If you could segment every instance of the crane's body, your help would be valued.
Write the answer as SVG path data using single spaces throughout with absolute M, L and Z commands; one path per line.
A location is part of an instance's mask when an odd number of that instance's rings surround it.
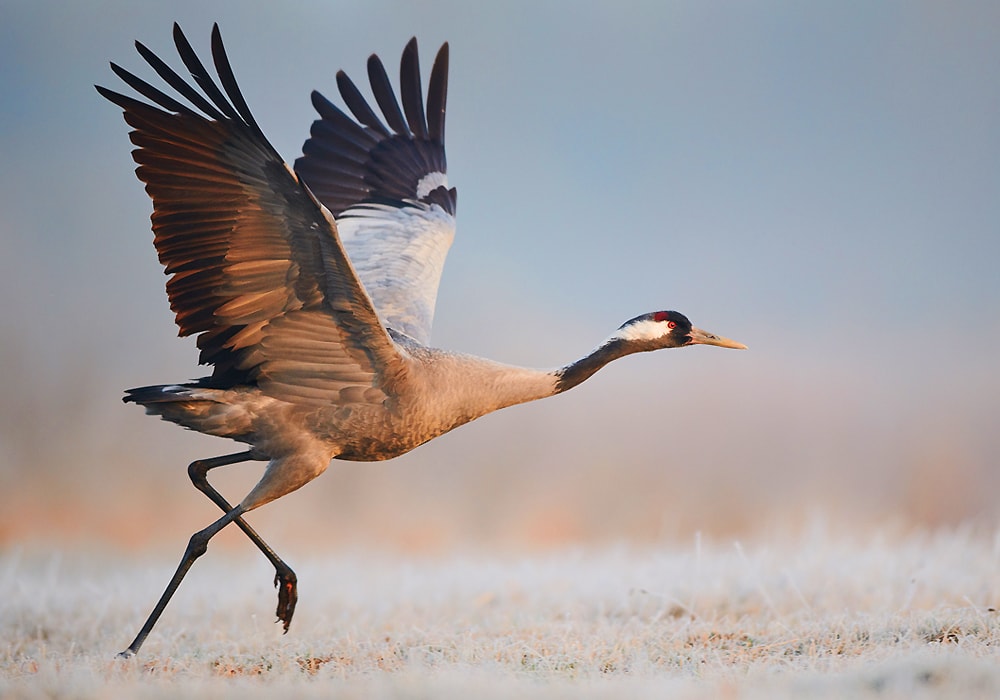
M 123 108 L 136 149 L 137 173 L 153 200 L 154 243 L 168 275 L 167 292 L 181 335 L 196 335 L 202 363 L 213 366 L 212 375 L 192 383 L 149 386 L 128 390 L 124 401 L 143 405 L 147 412 L 196 431 L 248 444 L 247 451 L 190 464 L 191 481 L 225 512 L 220 519 L 193 535 L 176 573 L 125 655 L 137 652 L 194 560 L 203 554 L 212 535 L 235 522 L 275 566 L 279 598 L 277 615 L 287 632 L 297 598 L 295 574 L 242 518 L 243 514 L 303 486 L 326 470 L 332 459 L 371 461 L 391 459 L 463 424 L 501 408 L 554 395 L 574 387 L 613 360 L 632 353 L 699 344 L 743 349 L 739 343 L 693 328 L 687 318 L 674 311 L 658 311 L 630 319 L 589 355 L 555 370 L 527 369 L 432 347 L 429 340 L 441 270 L 453 238 L 457 191 L 448 187 L 444 148 L 448 46 L 441 47 L 432 69 L 425 110 L 415 40 L 406 45 L 400 67 L 401 108 L 378 56 L 369 57 L 368 76 L 383 122 L 344 73 L 337 73 L 338 88 L 354 119 L 315 92 L 312 101 L 320 115 L 293 170 L 286 165 L 257 126 L 236 83 L 217 26 L 212 32 L 212 54 L 221 89 L 175 24 L 174 37 L 179 54 L 201 93 L 137 41 L 136 48 L 162 79 L 188 101 L 186 105 L 112 63 L 112 70 L 149 103 L 98 87 L 101 94 Z M 260 481 L 236 506 L 230 505 L 206 480 L 210 469 L 250 460 L 269 462 Z
M 558 379 L 555 373 L 507 365 L 476 356 L 423 347 L 411 342 L 405 351 L 408 388 L 405 394 L 390 400 L 383 397 L 376 401 L 350 400 L 324 406 L 304 406 L 266 396 L 254 387 L 243 386 L 226 389 L 215 389 L 194 384 L 153 386 L 129 390 L 125 400 L 145 405 L 147 412 L 199 432 L 251 444 L 255 455 L 278 462 L 288 454 L 300 454 L 306 445 L 316 459 L 315 474 L 321 473 L 332 459 L 359 461 L 379 461 L 399 456 L 442 434 L 500 408 L 553 395 L 557 390 Z M 244 504 L 254 508 L 266 502 L 252 499 Z M 269 468 L 281 470 L 280 463 Z

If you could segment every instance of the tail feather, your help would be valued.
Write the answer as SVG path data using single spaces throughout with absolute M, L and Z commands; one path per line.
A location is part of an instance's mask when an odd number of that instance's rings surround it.
M 156 385 L 127 389 L 122 401 L 126 403 L 136 403 L 142 405 L 190 400 L 190 390 L 198 387 L 194 385 L 183 385 L 172 384 L 168 385 Z
M 234 396 L 232 391 L 209 388 L 197 383 L 183 384 L 157 385 L 127 389 L 123 399 L 124 403 L 134 403 L 144 406 L 147 414 L 159 416 L 163 419 L 203 433 L 249 442 L 253 429 L 253 414 L 247 410 L 246 397 Z

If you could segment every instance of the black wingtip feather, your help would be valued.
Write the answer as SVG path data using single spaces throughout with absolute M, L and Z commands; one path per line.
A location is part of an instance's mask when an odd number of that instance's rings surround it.
M 374 96 L 390 127 L 397 133 L 408 137 L 411 135 L 383 64 L 377 54 L 372 54 L 369 58 L 367 63 L 369 80 Z
M 130 107 L 132 103 L 138 103 L 138 101 L 123 95 L 119 93 L 99 85 L 93 85 L 100 95 L 119 107 L 126 110 Z
M 310 94 L 310 101 L 316 111 L 324 118 L 334 119 L 341 117 L 349 120 L 350 118 L 338 107 L 317 90 L 313 90 Z
M 128 85 L 160 108 L 176 114 L 196 115 L 200 113 L 215 121 L 236 121 L 246 125 L 261 142 L 271 146 L 254 118 L 239 88 L 225 49 L 218 24 L 213 24 L 211 45 L 213 61 L 222 89 L 197 55 L 179 24 L 175 22 L 173 26 L 173 37 L 178 53 L 190 75 L 205 94 L 199 93 L 196 88 L 139 41 L 134 42 L 137 52 L 150 65 L 160 78 L 190 102 L 198 111 L 168 95 L 114 63 L 110 64 L 113 72 Z M 137 106 L 148 108 L 145 103 L 131 100 L 109 90 L 107 94 L 101 92 L 106 98 L 128 110 L 134 110 Z
M 139 93 L 166 110 L 179 114 L 195 114 L 190 108 L 171 97 L 112 62 L 110 65 L 113 72 L 127 84 Z
M 449 65 L 449 45 L 446 41 L 439 49 L 433 65 L 428 89 L 427 108 L 427 119 L 430 138 L 439 143 L 444 143 L 448 69 Z
M 150 50 L 139 41 L 135 42 L 137 50 L 142 57 L 162 79 L 205 114 L 216 120 L 224 120 L 225 116 L 220 112 L 207 100 L 193 88 L 178 74 Z
M 187 69 L 206 95 L 222 113 L 232 120 L 240 120 L 241 116 L 226 97 L 221 92 L 208 71 L 181 30 L 179 26 L 175 24 L 174 39 L 176 47 L 181 58 Z
M 295 161 L 295 169 L 335 217 L 358 204 L 374 202 L 398 207 L 407 206 L 408 200 L 421 199 L 427 204 L 436 204 L 452 215 L 455 209 L 455 192 L 442 187 L 431 193 L 420 191 L 420 184 L 428 174 L 446 172 L 444 141 L 444 115 L 447 89 L 448 45 L 444 43 L 435 58 L 428 90 L 426 108 L 421 95 L 421 83 L 416 38 L 408 42 L 400 63 L 400 92 L 395 94 L 386 75 L 382 61 L 373 55 L 368 61 L 368 76 L 375 99 L 369 104 L 344 71 L 337 72 L 337 84 L 346 107 L 338 108 L 316 91 L 311 92 L 311 100 L 320 117 L 312 126 L 301 157 Z M 382 120 L 387 122 L 392 131 L 386 128 Z
M 259 137 L 266 140 L 265 136 L 256 121 L 240 89 L 224 46 L 219 26 L 216 22 L 213 26 L 211 37 L 211 46 L 214 64 L 222 85 L 232 104 L 243 121 L 254 130 Z
M 414 36 L 406 45 L 403 52 L 400 65 L 400 85 L 403 107 L 411 130 L 419 139 L 428 139 L 428 129 L 424 111 L 420 73 L 417 40 Z
M 338 71 L 336 76 L 338 88 L 345 102 L 357 120 L 361 123 L 386 137 L 391 137 L 390 133 L 368 104 L 361 93 L 344 71 Z

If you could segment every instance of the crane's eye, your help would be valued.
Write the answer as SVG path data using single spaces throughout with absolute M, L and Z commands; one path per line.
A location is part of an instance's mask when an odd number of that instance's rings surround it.
M 670 329 L 674 329 L 677 325 L 678 324 L 674 321 L 672 320 L 667 322 L 667 327 Z

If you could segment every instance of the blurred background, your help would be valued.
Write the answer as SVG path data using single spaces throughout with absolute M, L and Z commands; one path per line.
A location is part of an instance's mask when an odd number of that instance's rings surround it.
M 450 181 L 459 189 L 458 233 L 442 282 L 433 341 L 441 346 L 528 366 L 557 367 L 587 352 L 625 320 L 652 309 L 677 308 L 702 327 L 747 343 L 747 353 L 701 347 L 632 357 L 613 364 L 569 394 L 491 415 L 388 463 L 335 463 L 321 479 L 249 517 L 282 555 L 340 547 L 377 547 L 428 553 L 463 547 L 540 548 L 590 542 L 687 540 L 696 532 L 734 537 L 823 519 L 838 528 L 996 524 L 1000 478 L 1000 80 L 1000 4 L 985 2 L 509 2 L 485 4 L 456 1 L 73 3 L 12 1 L 0 6 L 0 373 L 0 546 L 23 542 L 73 543 L 177 553 L 189 534 L 217 518 L 215 507 L 191 487 L 184 468 L 191 460 L 242 449 L 156 420 L 119 401 L 125 388 L 201 377 L 193 339 L 177 339 L 149 229 L 150 203 L 136 177 L 121 111 L 97 96 L 93 83 L 127 91 L 106 66 L 110 60 L 152 80 L 131 42 L 140 40 L 176 67 L 170 24 L 176 19 L 205 58 L 212 22 L 219 21 L 242 90 L 264 131 L 290 163 L 299 153 L 313 118 L 310 89 L 337 99 L 334 74 L 341 67 L 363 85 L 366 56 L 376 51 L 393 67 L 410 35 L 419 37 L 425 77 L 439 43 L 452 43 L 447 133 Z M 216 481 L 231 500 L 239 500 L 261 474 L 259 464 L 221 469 Z M 229 546 L 247 547 L 239 533 L 222 533 Z

